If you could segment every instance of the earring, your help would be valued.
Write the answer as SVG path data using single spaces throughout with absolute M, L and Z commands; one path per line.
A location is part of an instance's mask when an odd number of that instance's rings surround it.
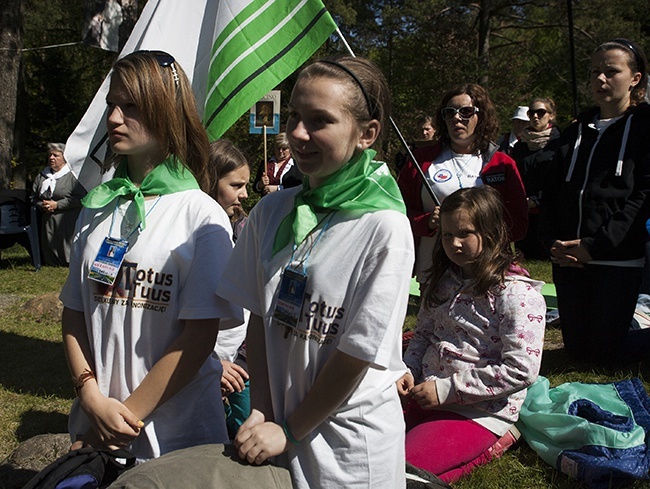
M 362 149 L 362 145 L 363 144 L 359 143 L 357 144 L 357 148 L 361 150 Z

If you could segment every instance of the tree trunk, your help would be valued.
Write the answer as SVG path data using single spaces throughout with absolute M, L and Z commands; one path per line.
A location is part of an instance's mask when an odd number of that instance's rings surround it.
M 491 29 L 490 27 L 492 0 L 481 0 L 480 4 L 479 21 L 478 61 L 479 65 L 479 84 L 485 86 L 489 80 L 489 54 Z
M 0 189 L 6 189 L 11 187 L 12 181 L 11 169 L 12 165 L 15 120 L 17 103 L 17 91 L 22 45 L 22 0 L 3 0 L 0 9 L 0 156 Z

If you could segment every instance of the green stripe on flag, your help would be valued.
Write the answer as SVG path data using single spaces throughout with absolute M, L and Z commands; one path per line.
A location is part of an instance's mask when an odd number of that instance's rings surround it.
M 205 115 L 205 123 L 210 139 L 218 138 L 244 113 L 256 102 L 302 65 L 322 44 L 335 29 L 336 25 L 320 0 L 283 0 L 267 1 L 255 0 L 243 9 L 218 35 L 213 45 L 213 58 L 210 66 Z

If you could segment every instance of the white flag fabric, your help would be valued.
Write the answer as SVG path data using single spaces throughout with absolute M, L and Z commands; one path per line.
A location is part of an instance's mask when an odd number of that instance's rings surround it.
M 207 94 L 210 102 L 205 117 L 211 139 L 219 137 L 261 97 L 304 63 L 335 29 L 335 25 L 320 0 L 149 0 L 119 57 L 140 50 L 163 50 L 173 55 L 188 75 L 200 110 L 205 106 Z M 108 140 L 105 124 L 106 114 L 105 98 L 109 87 L 109 76 L 104 81 L 79 124 L 67 140 L 65 156 L 72 170 L 88 191 L 102 182 L 101 165 L 105 158 Z M 105 181 L 111 175 L 103 175 Z

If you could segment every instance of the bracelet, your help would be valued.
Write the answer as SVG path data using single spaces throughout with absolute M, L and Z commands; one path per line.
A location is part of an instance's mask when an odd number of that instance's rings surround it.
M 291 444 L 295 445 L 299 445 L 300 443 L 292 434 L 289 429 L 287 423 L 286 418 L 282 423 L 282 428 L 287 439 Z
M 93 371 L 87 368 L 86 367 L 79 376 L 75 378 L 73 376 L 74 388 L 76 393 L 78 396 L 81 389 L 85 384 L 87 380 L 93 379 L 97 379 Z

